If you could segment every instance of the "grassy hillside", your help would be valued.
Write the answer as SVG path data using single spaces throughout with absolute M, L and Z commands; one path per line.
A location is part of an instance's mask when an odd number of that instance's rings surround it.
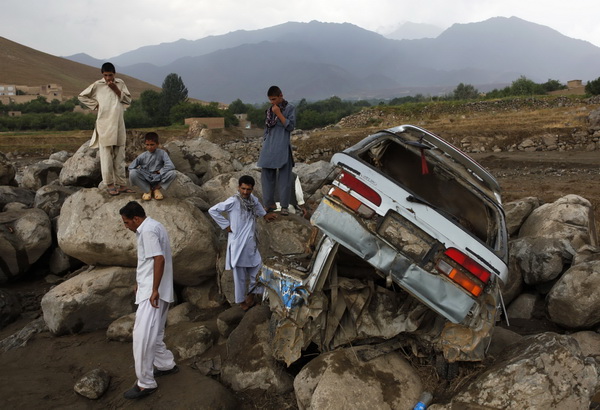
M 78 95 L 84 89 L 94 81 L 101 78 L 100 68 L 89 66 L 41 52 L 14 42 L 0 36 L 0 71 L 1 75 L 0 82 L 8 84 L 36 86 L 48 83 L 56 83 L 63 86 L 63 95 L 68 98 Z M 117 76 L 125 81 L 134 98 L 138 97 L 146 89 L 160 90 L 160 88 L 128 76 L 117 73 Z

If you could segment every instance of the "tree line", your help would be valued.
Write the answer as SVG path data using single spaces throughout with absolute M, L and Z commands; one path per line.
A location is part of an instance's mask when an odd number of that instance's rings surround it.
M 141 93 L 140 98 L 134 100 L 125 113 L 125 122 L 127 128 L 139 128 L 160 127 L 183 123 L 185 118 L 196 117 L 224 117 L 226 127 L 239 125 L 236 114 L 246 114 L 248 120 L 256 126 L 261 127 L 265 118 L 265 112 L 271 103 L 249 104 L 237 99 L 226 108 L 221 108 L 217 102 L 201 104 L 189 100 L 187 88 L 178 74 L 172 73 L 164 78 L 161 91 L 146 90 Z M 426 96 L 421 94 L 395 98 L 388 101 L 370 101 L 366 100 L 350 101 L 334 96 L 324 100 L 310 102 L 303 98 L 296 105 L 297 129 L 314 129 L 337 123 L 342 118 L 374 105 L 396 106 L 405 104 L 435 101 L 456 101 L 544 95 L 550 92 L 568 88 L 564 84 L 552 79 L 540 84 L 522 76 L 503 89 L 495 89 L 484 94 L 479 92 L 473 85 L 461 83 L 450 94 L 439 96 Z M 94 129 L 95 115 L 72 111 L 80 104 L 77 97 L 61 102 L 55 99 L 49 103 L 45 97 L 40 96 L 32 101 L 18 104 L 13 102 L 6 104 L 0 103 L 0 131 L 57 130 Z M 587 83 L 585 90 L 588 95 L 600 95 L 600 78 Z M 21 111 L 21 116 L 8 116 L 9 111 Z

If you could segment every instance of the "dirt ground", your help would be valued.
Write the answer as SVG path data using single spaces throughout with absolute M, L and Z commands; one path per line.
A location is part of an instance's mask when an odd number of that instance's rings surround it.
M 175 409 L 182 408 L 207 408 L 206 397 L 210 396 L 210 385 L 204 377 L 187 362 L 180 363 L 182 372 L 159 380 L 159 390 L 152 397 L 134 404 L 122 398 L 122 393 L 130 387 L 135 379 L 130 343 L 106 341 L 105 331 L 97 331 L 92 333 L 59 337 L 54 337 L 46 333 L 38 334 L 24 347 L 0 354 L 0 408 L 7 409 L 59 408 L 64 409 L 127 408 Z M 567 194 L 577 194 L 591 201 L 594 207 L 597 221 L 600 207 L 600 180 L 599 175 L 600 153 L 576 151 L 552 152 L 512 152 L 476 154 L 472 156 L 496 176 L 503 190 L 503 200 L 507 202 L 529 196 L 535 196 L 546 202 L 551 202 Z M 77 395 L 73 389 L 74 384 L 83 374 L 97 367 L 105 368 L 113 376 L 107 394 L 95 401 Z M 240 404 L 239 409 L 276 409 L 297 408 L 293 395 L 278 397 L 248 393 L 236 394 Z M 24 296 L 34 304 L 50 286 L 41 279 L 32 278 L 27 281 L 11 284 L 5 287 Z M 36 315 L 41 313 L 33 307 L 23 318 L 0 331 L 0 340 L 18 331 Z M 222 344 L 216 347 L 220 352 L 225 352 Z

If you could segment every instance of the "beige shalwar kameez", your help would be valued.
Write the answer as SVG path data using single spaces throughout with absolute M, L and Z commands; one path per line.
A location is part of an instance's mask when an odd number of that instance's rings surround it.
M 125 155 L 126 133 L 124 118 L 124 110 L 131 102 L 131 96 L 123 80 L 116 77 L 114 81 L 121 93 L 120 97 L 110 88 L 104 79 L 96 81 L 79 94 L 78 98 L 84 105 L 93 110 L 98 109 L 96 124 L 91 138 L 90 147 L 99 149 L 102 178 L 104 183 L 108 186 L 114 185 L 127 186 L 125 171 Z

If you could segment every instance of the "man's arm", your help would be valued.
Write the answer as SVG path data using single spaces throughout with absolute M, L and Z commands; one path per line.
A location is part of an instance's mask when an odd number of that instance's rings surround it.
M 79 94 L 78 98 L 80 102 L 89 108 L 89 109 L 94 110 L 99 107 L 98 106 L 98 102 L 94 97 L 93 99 L 95 83 L 93 83 L 83 91 Z
M 163 255 L 157 255 L 153 257 L 154 262 L 153 273 L 153 280 L 152 293 L 150 297 L 150 302 L 153 307 L 158 308 L 159 306 L 158 302 L 159 298 L 159 288 L 164 272 L 165 263 L 165 259 Z

